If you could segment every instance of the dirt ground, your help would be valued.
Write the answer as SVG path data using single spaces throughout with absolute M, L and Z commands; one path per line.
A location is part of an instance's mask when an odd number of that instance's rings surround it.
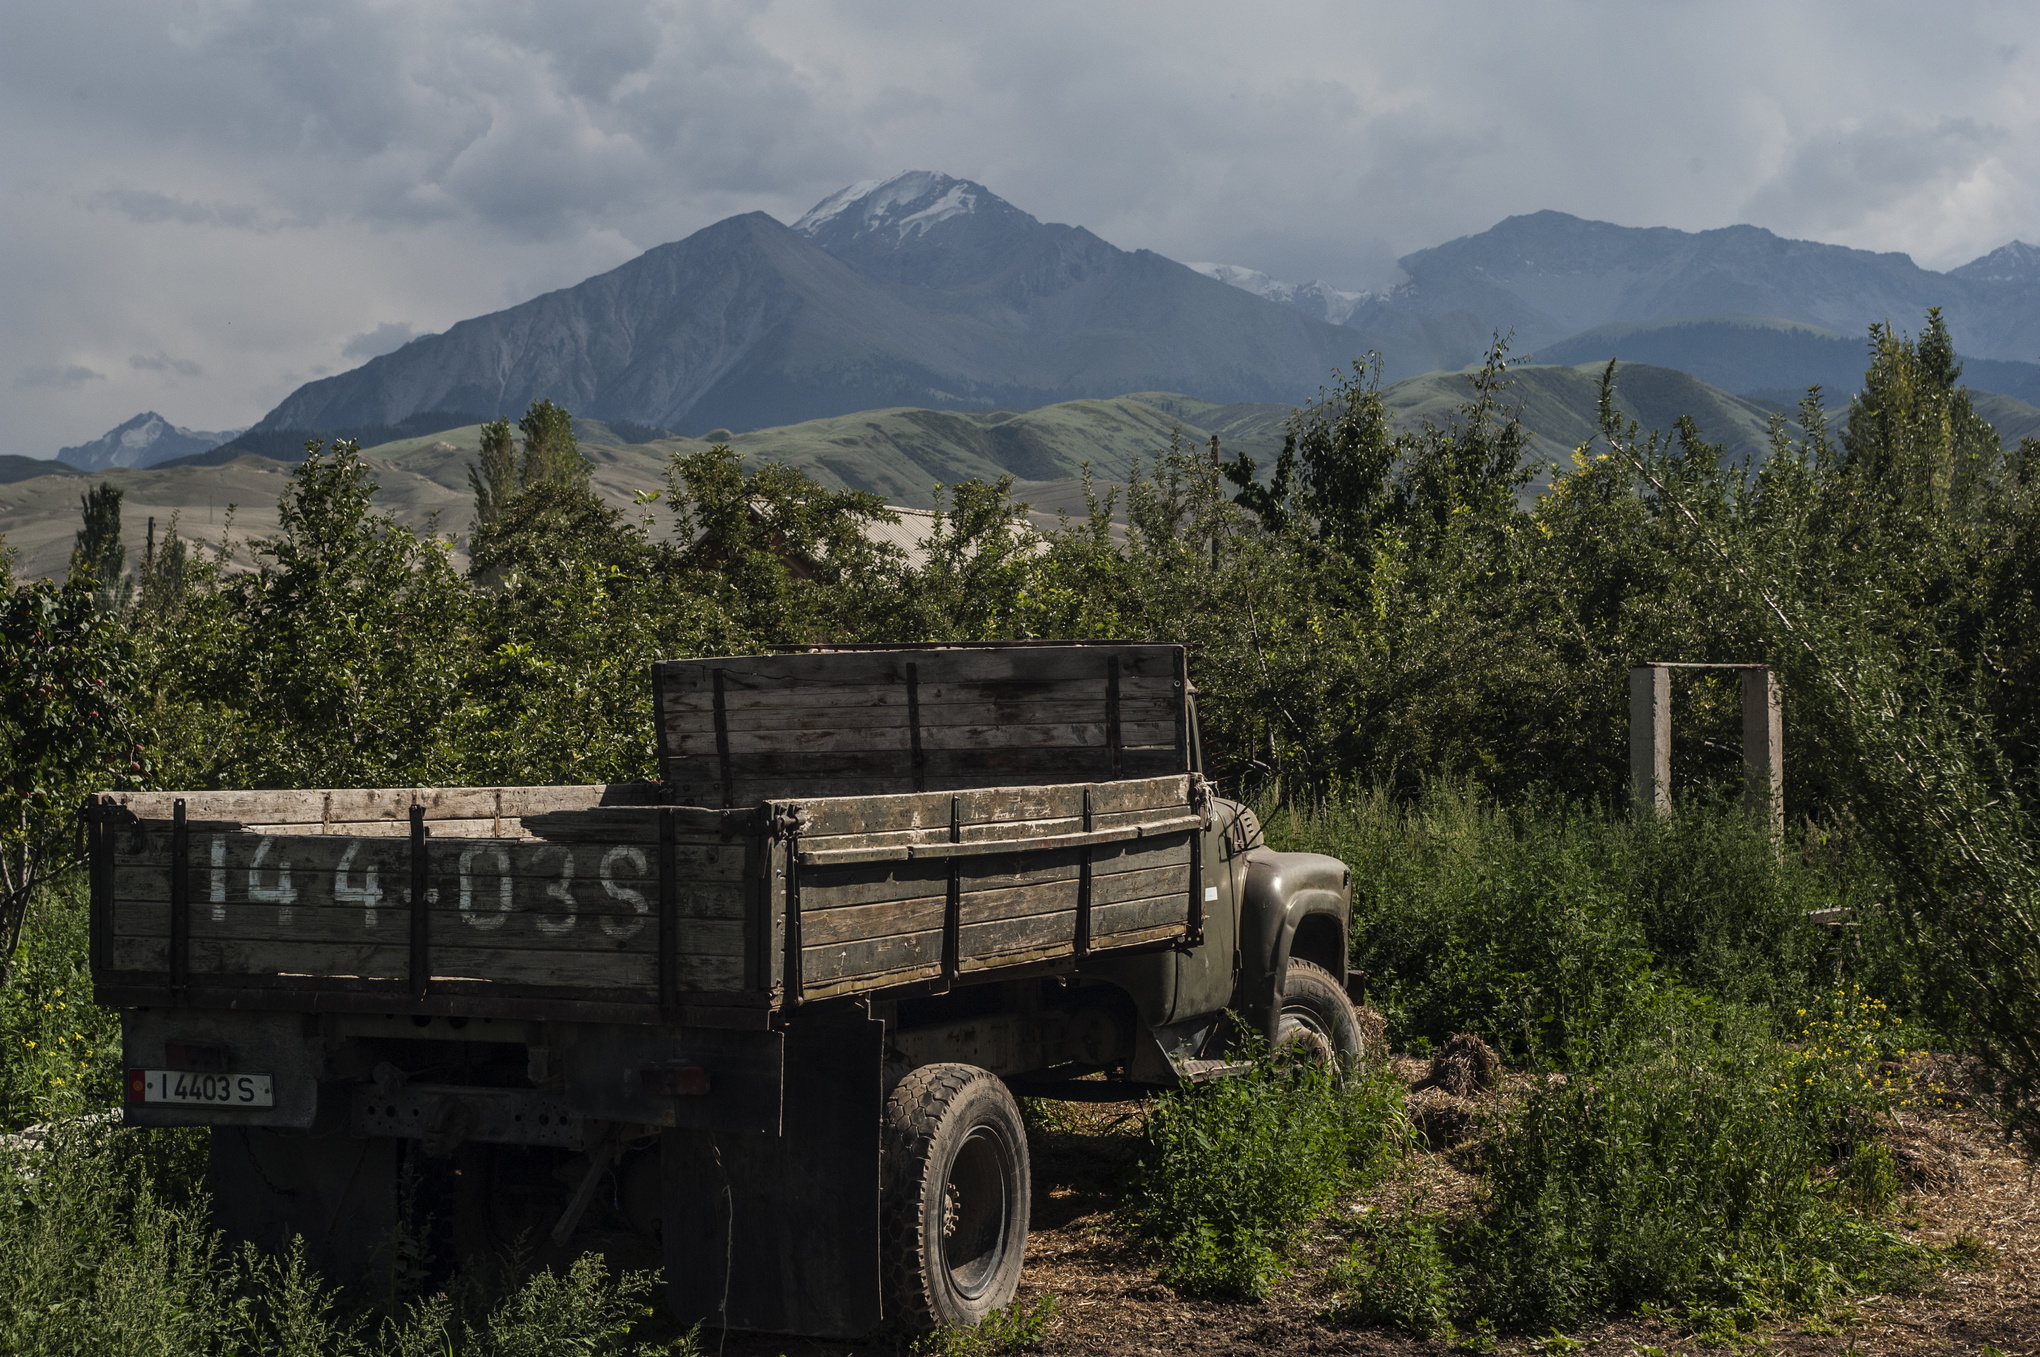
M 1058 1306 L 1039 1351 L 1052 1357 L 1174 1357 L 1178 1354 L 1362 1354 L 1401 1357 L 1454 1352 L 1448 1342 L 1329 1324 L 1320 1317 L 1326 1299 L 1318 1284 L 1339 1236 L 1326 1229 L 1288 1280 L 1263 1304 L 1183 1300 L 1158 1283 L 1111 1213 L 1113 1182 L 1132 1154 L 1139 1104 L 1093 1106 L 1057 1105 L 1030 1138 L 1036 1189 L 1022 1301 L 1053 1294 Z M 1877 1357 L 1922 1353 L 2040 1355 L 2040 1184 L 1985 1118 L 1967 1110 L 1909 1116 L 1893 1134 L 1892 1149 L 1908 1187 L 1898 1218 L 1908 1238 L 1941 1247 L 1966 1235 L 1981 1244 L 1981 1267 L 1948 1271 L 1924 1293 L 1858 1297 L 1845 1309 L 1818 1320 L 1773 1324 L 1743 1349 L 1781 1354 Z M 1697 1340 L 1661 1323 L 1623 1318 L 1570 1332 L 1585 1354 L 1688 1353 L 1708 1350 Z M 704 1346 L 727 1357 L 839 1357 L 900 1352 L 898 1341 L 858 1346 L 710 1332 Z M 1434 1205 L 1446 1207 L 1470 1193 L 1472 1184 L 1445 1153 L 1426 1153 L 1410 1166 Z M 1503 1335 L 1495 1352 L 1526 1354 L 1544 1350 L 1537 1338 Z M 1385 1202 L 1409 1188 L 1407 1180 L 1376 1193 Z

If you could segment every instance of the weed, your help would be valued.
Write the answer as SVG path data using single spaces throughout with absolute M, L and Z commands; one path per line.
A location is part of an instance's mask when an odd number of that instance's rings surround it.
M 1407 1213 L 1391 1220 L 1369 1220 L 1329 1279 L 1336 1295 L 1328 1315 L 1339 1322 L 1390 1325 L 1418 1335 L 1433 1335 L 1448 1331 L 1454 1307 L 1452 1270 L 1440 1243 L 1437 1218 Z
M 1473 1323 L 1470 1331 L 1462 1334 L 1456 1334 L 1452 1346 L 1454 1351 L 1479 1355 L 1492 1354 L 1498 1351 L 1498 1336 L 1495 1324 L 1491 1319 L 1483 1317 Z
M 1018 1300 L 989 1314 L 977 1325 L 965 1327 L 944 1327 L 919 1339 L 910 1350 L 916 1357 L 1000 1357 L 1032 1350 L 1044 1340 L 1058 1307 L 1058 1299 L 1052 1294 L 1046 1294 L 1032 1304 Z
M 1534 1341 L 1533 1346 L 1536 1351 L 1546 1357 L 1559 1357 L 1563 1354 L 1569 1354 L 1583 1351 L 1586 1346 L 1584 1342 L 1569 1337 L 1554 1329 L 1545 1339 Z
M 1898 1203 L 1899 1185 L 1895 1163 L 1888 1148 L 1881 1141 L 1870 1140 L 1857 1144 L 1836 1179 L 1841 1198 L 1849 1207 L 1864 1214 L 1879 1215 L 1889 1213 Z
M 1145 1125 L 1145 1150 L 1125 1207 L 1130 1219 L 1154 1252 L 1163 1282 L 1187 1294 L 1262 1298 L 1285 1269 L 1285 1257 L 1299 1227 L 1322 1214 L 1338 1196 L 1377 1175 L 1391 1148 L 1407 1141 L 1399 1083 L 1378 1068 L 1338 1082 L 1323 1069 L 1261 1061 L 1245 1074 L 1156 1097 Z
M 1927 1252 L 1845 1207 L 1815 1183 L 1813 1174 L 1831 1161 L 1836 1127 L 1860 1125 L 1871 1115 L 1855 1085 L 1794 1084 L 1788 1075 L 1803 1064 L 1746 1015 L 1668 990 L 1638 1010 L 1658 1031 L 1654 1046 L 1631 1043 L 1626 1060 L 1537 1089 L 1481 1146 L 1488 1200 L 1461 1236 L 1467 1254 L 1458 1271 L 1474 1310 L 1514 1324 L 1571 1324 L 1589 1314 L 1653 1303 L 1685 1306 L 1689 1328 L 1748 1330 L 1745 1315 L 1809 1312 L 1833 1297 L 1864 1286 L 1895 1289 L 1918 1283 Z M 1868 1201 L 1889 1184 L 1889 1163 L 1866 1153 L 1853 1177 Z
M 628 1337 L 655 1282 L 649 1273 L 612 1278 L 592 1254 L 579 1260 L 563 1275 L 543 1271 L 469 1320 L 460 1318 L 445 1294 L 422 1297 L 376 1327 L 309 1268 L 299 1247 L 271 1257 L 249 1246 L 229 1253 L 211 1229 L 199 1183 L 205 1148 L 201 1133 L 136 1130 L 99 1122 L 73 1120 L 17 1144 L 0 1157 L 0 1264 L 10 1281 L 0 1292 L 0 1350 L 23 1357 L 70 1357 L 83 1353 L 145 1351 L 171 1357 L 230 1351 L 275 1353 L 290 1357 L 596 1357 L 634 1352 Z M 692 1340 L 684 1339 L 666 1351 L 687 1354 Z
M 1974 1235 L 1965 1233 L 1957 1236 L 1943 1251 L 1952 1266 L 1964 1271 L 1984 1271 L 1996 1268 L 2001 1260 L 2000 1250 Z

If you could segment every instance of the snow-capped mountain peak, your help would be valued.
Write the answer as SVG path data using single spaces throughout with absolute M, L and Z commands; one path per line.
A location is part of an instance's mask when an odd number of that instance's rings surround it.
M 1300 311 L 1332 324 L 1343 324 L 1371 293 L 1340 290 L 1318 279 L 1299 285 L 1280 281 L 1263 272 L 1241 266 L 1217 262 L 1192 262 L 1185 266 L 1215 280 Z
M 1978 282 L 2028 282 L 2040 279 L 2040 248 L 2015 240 L 1988 254 L 1950 271 L 1951 275 Z
M 143 468 L 210 449 L 236 436 L 240 431 L 198 431 L 172 425 L 155 411 L 144 411 L 88 443 L 59 450 L 57 459 L 83 470 L 101 470 L 112 467 Z
M 897 282 L 928 286 L 952 286 L 996 270 L 1030 234 L 1044 230 L 1042 224 L 977 183 L 933 171 L 915 170 L 888 179 L 855 183 L 823 199 L 792 227 L 826 251 L 864 271 Z
M 868 180 L 853 184 L 829 196 L 795 222 L 793 229 L 812 237 L 887 234 L 896 242 L 923 233 L 944 220 L 976 211 L 982 198 L 1005 205 L 980 185 L 933 171 L 914 170 L 883 180 Z

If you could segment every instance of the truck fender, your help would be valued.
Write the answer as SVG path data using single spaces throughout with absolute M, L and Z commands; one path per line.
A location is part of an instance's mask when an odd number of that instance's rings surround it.
M 1350 916 L 1350 871 L 1340 860 L 1317 853 L 1285 853 L 1258 847 L 1245 854 L 1246 879 L 1241 899 L 1239 931 L 1240 969 L 1232 1006 L 1249 1030 L 1259 1032 L 1270 1044 L 1275 1040 L 1284 980 L 1292 954 L 1324 967 L 1342 987 L 1347 976 L 1347 933 Z

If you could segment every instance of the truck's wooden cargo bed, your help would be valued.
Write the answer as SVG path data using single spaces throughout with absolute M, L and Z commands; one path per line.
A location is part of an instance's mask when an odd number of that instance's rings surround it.
M 1073 963 L 1087 954 L 1194 938 L 1204 905 L 1198 854 L 1205 793 L 1190 764 L 1180 648 L 1118 646 L 1054 652 L 938 651 L 749 657 L 657 665 L 668 785 L 107 794 L 91 805 L 94 975 L 104 1004 L 270 1007 L 764 1025 L 776 1009 L 840 995 L 969 982 L 989 971 Z M 1038 785 L 983 785 L 1018 764 L 1033 767 Z

